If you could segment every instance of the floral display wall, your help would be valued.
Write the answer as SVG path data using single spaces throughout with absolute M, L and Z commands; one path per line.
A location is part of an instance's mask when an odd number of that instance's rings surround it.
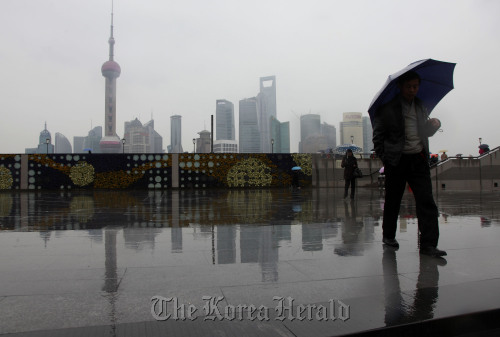
M 20 175 L 21 161 L 21 155 L 5 154 L 0 156 L 0 190 L 16 189 L 20 189 L 21 173 Z
M 182 189 L 193 188 L 250 188 L 290 186 L 292 181 L 292 167 L 300 165 L 299 179 L 302 186 L 311 186 L 311 154 L 237 154 L 233 153 L 203 154 L 184 153 L 182 154 L 56 154 L 0 155 L 0 190 L 24 189 L 33 190 L 108 189 L 163 189 L 178 188 Z M 21 159 L 24 155 L 26 165 L 22 168 Z
M 292 181 L 292 173 L 291 168 L 295 166 L 305 167 L 301 173 L 302 186 L 310 185 L 311 181 L 311 156 L 307 154 L 245 154 L 223 153 L 220 154 L 180 154 L 179 157 L 180 188 L 192 187 L 196 188 L 213 187 L 234 187 L 238 188 L 247 187 L 267 187 L 290 186 Z

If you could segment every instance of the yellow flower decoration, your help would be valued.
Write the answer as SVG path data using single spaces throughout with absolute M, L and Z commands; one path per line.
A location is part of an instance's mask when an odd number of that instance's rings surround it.
M 71 167 L 69 176 L 75 185 L 80 186 L 84 186 L 89 184 L 94 181 L 94 171 L 95 173 L 94 167 L 86 162 L 80 161 L 75 166 Z
M 0 189 L 10 189 L 13 183 L 13 179 L 10 170 L 2 166 L 1 168 L 0 166 Z
M 103 172 L 96 174 L 96 178 L 94 183 L 94 187 L 99 188 L 105 189 L 109 189 L 126 188 L 137 180 L 142 178 L 143 174 L 128 174 L 124 171 L 112 171 L 110 172 Z
M 261 161 L 257 159 L 253 158 L 249 158 L 241 161 L 230 169 L 227 175 L 227 182 L 229 187 L 259 186 L 260 187 L 266 186 L 270 186 L 272 181 L 271 169 L 267 166 Z

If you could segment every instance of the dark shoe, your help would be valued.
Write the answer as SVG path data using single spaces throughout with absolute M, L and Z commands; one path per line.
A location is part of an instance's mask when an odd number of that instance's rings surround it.
M 383 243 L 388 246 L 396 248 L 399 248 L 399 244 L 396 239 L 391 239 L 384 237 L 383 239 Z
M 430 247 L 425 247 L 420 249 L 420 254 L 436 257 L 440 257 L 445 256 L 448 254 L 444 251 L 440 250 L 435 247 L 429 246 Z

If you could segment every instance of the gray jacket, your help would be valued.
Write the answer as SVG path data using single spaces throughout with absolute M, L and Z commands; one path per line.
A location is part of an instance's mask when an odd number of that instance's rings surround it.
M 379 108 L 376 113 L 373 124 L 373 141 L 375 152 L 385 165 L 389 164 L 393 166 L 397 166 L 402 154 L 405 143 L 405 119 L 403 115 L 401 99 L 398 95 L 397 97 Z M 436 131 L 426 124 L 429 118 L 426 108 L 422 105 L 422 101 L 415 97 L 417 120 L 417 124 L 418 134 L 421 140 L 425 157 L 429 159 L 429 144 L 428 137 L 432 136 Z

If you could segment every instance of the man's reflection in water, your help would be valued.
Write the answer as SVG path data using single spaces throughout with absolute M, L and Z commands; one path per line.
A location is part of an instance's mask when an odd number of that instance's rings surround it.
M 363 228 L 363 221 L 356 222 L 357 212 L 356 202 L 352 201 L 348 202 L 344 200 L 344 210 L 345 218 L 341 225 L 342 235 L 342 239 L 343 243 L 341 246 L 334 249 L 334 253 L 341 256 L 351 255 L 358 256 L 363 255 L 363 244 L 359 241 L 364 241 L 364 239 L 360 239 L 360 234 Z
M 416 290 L 412 294 L 408 294 L 410 298 L 402 296 L 397 268 L 396 254 L 396 250 L 390 247 L 384 246 L 383 259 L 384 284 L 385 296 L 385 322 L 386 326 L 390 326 L 414 322 L 433 318 L 435 305 L 438 298 L 438 284 L 439 276 L 438 265 L 443 266 L 447 264 L 445 258 L 438 258 L 420 255 L 420 261 L 419 274 L 416 286 Z

